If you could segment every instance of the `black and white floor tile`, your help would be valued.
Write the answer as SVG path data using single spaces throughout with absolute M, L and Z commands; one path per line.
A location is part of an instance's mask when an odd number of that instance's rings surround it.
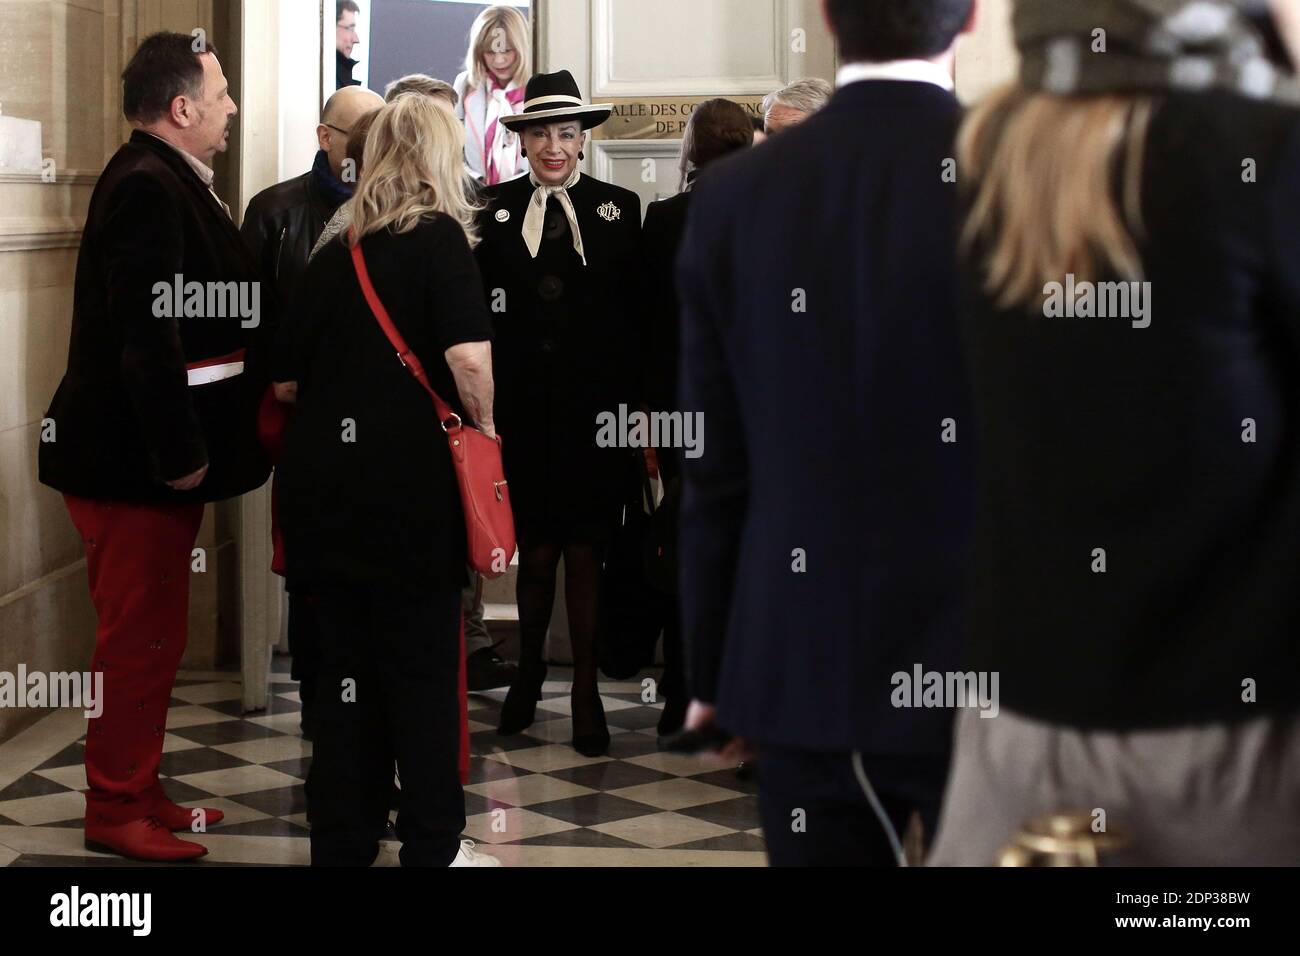
M 655 730 L 662 704 L 643 704 L 640 681 L 601 683 L 601 691 L 612 739 L 608 756 L 588 759 L 571 749 L 567 672 L 553 667 L 533 727 L 524 734 L 503 739 L 494 732 L 505 690 L 470 695 L 469 709 L 472 757 L 466 796 L 467 837 L 508 866 L 761 866 L 766 863 L 753 781 L 698 759 L 661 751 Z M 210 853 L 198 865 L 307 865 L 309 858 L 304 783 L 311 756 L 311 743 L 300 736 L 297 685 L 287 676 L 287 661 L 277 658 L 268 711 L 243 716 L 238 674 L 182 672 L 173 692 L 161 768 L 164 789 L 179 804 L 222 808 L 226 818 L 203 834 L 185 836 L 208 845 Z M 79 712 L 57 712 L 0 746 L 0 866 L 142 865 L 85 849 L 82 836 L 84 720 Z M 377 865 L 397 865 L 397 843 L 385 843 Z

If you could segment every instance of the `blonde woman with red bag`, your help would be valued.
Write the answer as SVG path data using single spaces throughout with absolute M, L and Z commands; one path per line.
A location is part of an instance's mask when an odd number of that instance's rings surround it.
M 308 790 L 313 866 L 365 866 L 373 862 L 387 815 L 394 759 L 403 785 L 396 829 L 404 866 L 495 865 L 459 837 L 465 821 L 459 758 L 462 735 L 460 607 L 468 555 L 465 513 L 451 443 L 426 388 L 404 368 L 367 299 L 367 290 L 354 265 L 352 245 L 363 252 L 367 282 L 461 428 L 493 440 L 491 324 L 471 246 L 477 241 L 473 212 L 461 189 L 463 132 L 451 113 L 424 96 L 400 96 L 376 114 L 364 149 L 364 176 L 349 204 L 353 231 L 330 242 L 313 258 L 283 333 L 287 370 L 299 382 L 297 406 L 281 466 L 281 499 L 290 585 L 307 587 L 320 597 L 321 655 L 317 727 Z

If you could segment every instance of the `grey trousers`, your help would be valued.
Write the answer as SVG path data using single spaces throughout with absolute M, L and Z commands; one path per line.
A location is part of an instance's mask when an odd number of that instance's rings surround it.
M 482 576 L 470 568 L 466 568 L 470 581 L 462 593 L 462 606 L 464 622 L 466 653 L 467 657 L 480 650 L 493 647 L 494 643 L 485 624 L 482 597 Z
M 1300 715 L 1259 718 L 1248 722 L 1122 733 L 1081 731 L 1018 716 L 1004 708 L 996 718 L 980 718 L 975 710 L 961 710 L 955 726 L 953 763 L 929 866 L 992 866 L 1000 850 L 1023 824 L 1036 817 L 1061 810 L 1105 810 L 1108 832 L 1121 828 L 1130 836 L 1129 846 L 1108 859 L 1114 865 L 1181 866 L 1300 865 Z

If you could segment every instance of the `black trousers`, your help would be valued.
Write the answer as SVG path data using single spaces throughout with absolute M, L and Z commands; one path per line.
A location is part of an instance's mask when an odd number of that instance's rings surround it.
M 819 753 L 761 746 L 758 763 L 758 784 L 761 821 L 771 866 L 896 866 L 896 858 L 886 831 L 858 779 L 849 753 Z M 949 763 L 949 755 L 885 756 L 862 754 L 862 762 L 868 781 L 901 842 L 913 811 L 919 812 L 926 841 L 933 840 Z
M 316 618 L 317 600 L 315 596 L 299 591 L 289 592 L 287 633 L 291 660 L 291 677 L 299 683 L 303 729 L 309 734 L 313 732 L 315 715 L 314 702 L 319 669 L 320 645 L 319 629 Z
M 316 615 L 321 640 L 312 763 L 307 782 L 312 866 L 369 866 L 378 855 L 378 839 L 387 819 L 395 759 L 403 787 L 395 832 L 402 843 L 400 858 L 403 866 L 447 866 L 456 856 L 465 822 L 465 803 L 458 770 L 459 736 L 458 678 L 461 589 L 417 591 L 379 587 L 318 592 Z

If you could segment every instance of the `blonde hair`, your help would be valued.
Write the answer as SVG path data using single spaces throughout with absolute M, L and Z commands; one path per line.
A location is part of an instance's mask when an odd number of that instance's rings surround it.
M 472 89 L 484 86 L 487 81 L 487 71 L 484 64 L 485 56 L 492 50 L 492 43 L 501 37 L 517 52 L 517 58 L 511 82 L 523 83 L 531 74 L 530 57 L 531 40 L 527 19 L 514 6 L 496 5 L 484 9 L 473 22 L 470 32 L 465 68 L 467 74 L 467 86 Z
M 451 112 L 426 95 L 405 92 L 377 111 L 368 133 L 362 163 L 365 174 L 348 204 L 356 240 L 385 228 L 399 234 L 413 230 L 421 220 L 439 212 L 447 215 L 459 222 L 471 246 L 479 241 L 473 218 L 480 208 L 468 199 L 463 184 L 464 127 Z
M 1140 281 L 1144 271 L 1137 243 L 1144 233 L 1141 212 L 1142 164 L 1155 101 L 1150 96 L 1109 94 L 1063 96 L 1031 91 L 1014 84 L 993 94 L 964 121 L 958 140 L 958 162 L 963 182 L 976 184 L 961 238 L 964 253 L 978 248 L 986 273 L 984 287 L 1003 309 L 1031 305 L 1042 297 L 1044 286 L 1074 273 L 1078 281 L 1095 281 L 1107 270 L 1129 281 Z

